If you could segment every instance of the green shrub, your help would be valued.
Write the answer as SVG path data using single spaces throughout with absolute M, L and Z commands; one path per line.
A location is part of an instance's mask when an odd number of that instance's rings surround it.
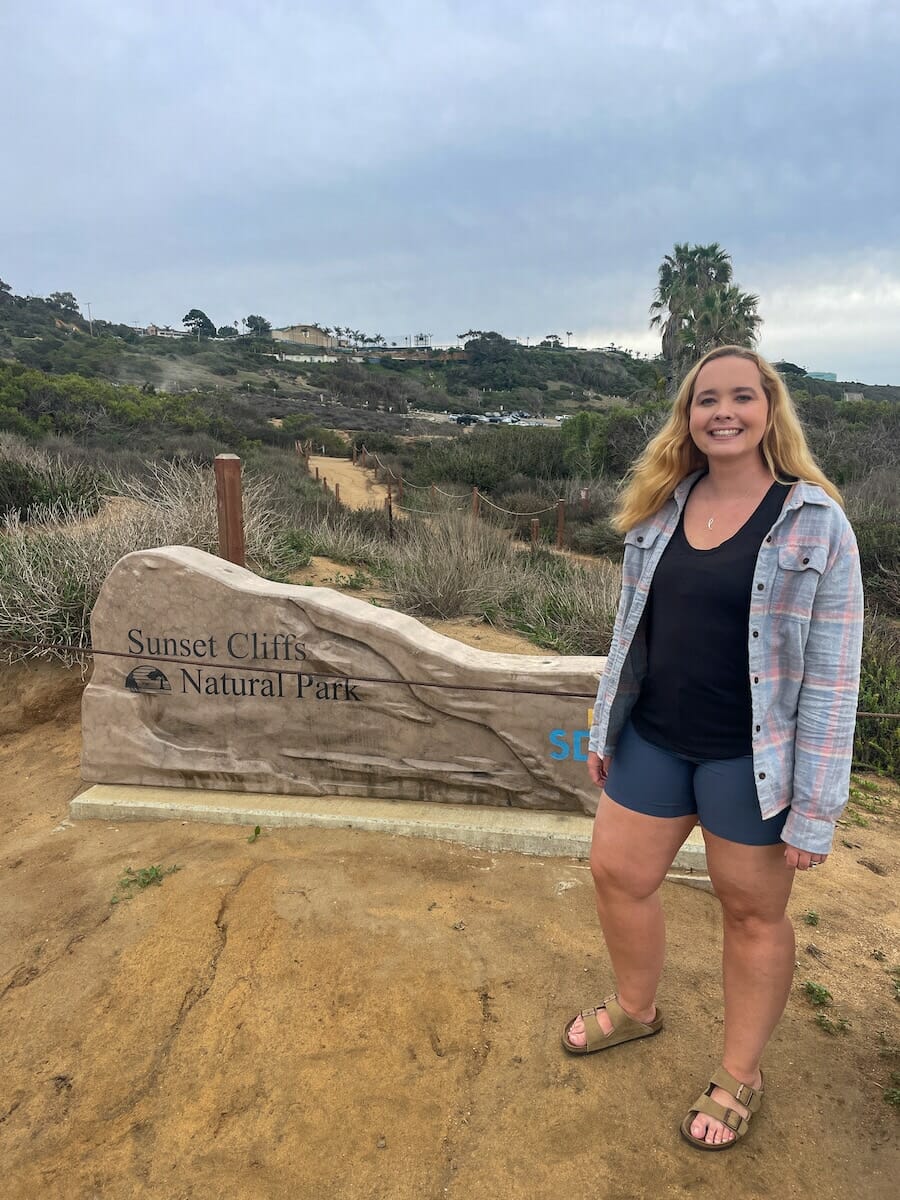
M 89 616 L 103 581 L 117 561 L 131 551 L 167 545 L 193 545 L 212 552 L 219 546 L 213 473 L 198 467 L 165 464 L 153 467 L 146 482 L 120 480 L 120 495 L 110 500 L 100 519 L 88 520 L 87 508 L 75 513 L 53 505 L 32 510 L 38 528 L 28 529 L 14 515 L 7 518 L 0 542 L 0 636 L 32 643 L 35 649 L 0 648 L 4 661 L 34 656 L 74 661 L 79 655 L 55 647 L 68 644 L 87 648 L 90 644 Z M 261 563 L 272 559 L 273 516 L 265 486 L 248 482 L 244 488 L 245 539 L 249 558 Z
M 401 609 L 414 615 L 445 619 L 465 615 L 496 618 L 509 591 L 516 566 L 516 552 L 505 534 L 464 514 L 448 513 L 416 524 L 407 533 L 404 542 L 392 552 L 385 569 Z
M 519 570 L 510 593 L 503 603 L 503 614 L 508 621 L 539 644 L 563 654 L 580 655 L 603 655 L 608 653 L 621 585 L 621 573 L 615 565 L 600 559 L 596 565 L 570 561 L 556 554 L 540 553 L 519 555 Z
M 83 462 L 70 462 L 58 454 L 53 455 L 31 447 L 14 435 L 0 435 L 0 520 L 11 514 L 22 520 L 28 520 L 30 510 L 38 506 L 54 506 L 56 511 L 96 512 L 102 498 L 105 482 L 104 473 Z
M 615 530 L 608 519 L 603 518 L 586 524 L 578 524 L 573 527 L 570 536 L 571 547 L 579 552 L 603 556 L 618 561 L 623 558 L 624 548 L 622 535 Z
M 868 612 L 865 624 L 859 702 L 859 711 L 878 713 L 900 713 L 900 627 L 897 622 L 875 612 Z M 884 772 L 896 778 L 900 776 L 900 722 L 888 719 L 859 717 L 857 723 L 854 750 L 854 763 L 861 768 Z

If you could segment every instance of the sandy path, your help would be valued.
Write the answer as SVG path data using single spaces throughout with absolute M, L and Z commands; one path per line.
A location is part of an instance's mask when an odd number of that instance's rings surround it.
M 374 481 L 374 471 L 354 465 L 349 459 L 325 456 L 310 455 L 309 460 L 310 475 L 314 477 L 317 468 L 320 478 L 325 478 L 329 487 L 332 491 L 336 482 L 340 487 L 340 502 L 350 508 L 382 508 L 387 497 L 387 487 Z

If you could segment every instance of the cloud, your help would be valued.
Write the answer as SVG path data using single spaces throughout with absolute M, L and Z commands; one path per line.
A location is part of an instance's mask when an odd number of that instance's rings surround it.
M 819 318 L 812 314 L 819 284 L 837 289 L 863 279 L 875 287 L 900 234 L 895 132 L 900 114 L 895 77 L 900 38 L 899 10 L 866 0 L 792 0 L 790 4 L 695 1 L 679 5 L 541 1 L 529 5 L 441 0 L 338 0 L 326 7 L 267 0 L 254 6 L 161 3 L 150 6 L 52 0 L 40 9 L 0 12 L 0 45 L 17 46 L 5 72 L 7 93 L 25 99 L 0 117 L 7 161 L 15 164 L 15 185 L 0 193 L 1 272 L 18 290 L 45 292 L 62 287 L 90 296 L 104 316 L 175 321 L 195 303 L 224 319 L 260 310 L 277 322 L 312 318 L 370 329 L 408 330 L 424 321 L 440 340 L 471 324 L 540 335 L 555 327 L 613 332 L 644 346 L 646 314 L 660 260 L 676 241 L 720 242 L 733 254 L 737 281 L 762 296 L 766 339 L 815 337 Z M 863 321 L 850 320 L 832 345 L 852 362 L 900 375 L 900 357 L 873 347 Z

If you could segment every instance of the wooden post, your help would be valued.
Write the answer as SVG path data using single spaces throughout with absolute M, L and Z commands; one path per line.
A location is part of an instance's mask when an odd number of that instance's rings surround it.
M 352 448 L 352 463 L 354 466 L 357 465 L 357 448 L 355 442 Z
M 302 444 L 299 439 L 294 441 L 295 451 L 298 456 L 303 456 Z
M 317 483 L 319 480 L 319 469 L 317 465 L 315 468 L 315 479 Z
M 337 503 L 340 503 L 340 488 L 339 483 L 335 483 L 334 488 L 334 496 Z
M 327 493 L 328 489 L 327 481 L 327 477 L 323 476 L 322 479 L 323 490 Z
M 581 488 L 580 491 L 581 507 L 582 515 L 587 515 L 589 510 L 589 497 L 590 493 L 588 488 Z
M 367 469 L 367 451 L 365 447 L 363 447 L 362 452 L 362 463 L 363 469 Z
M 219 556 L 240 566 L 245 566 L 245 548 L 242 505 L 241 460 L 237 455 L 225 453 L 216 456 L 214 462 L 219 541 Z
M 557 528 L 556 549 L 563 549 L 563 544 L 565 524 L 565 501 L 562 497 L 557 500 Z
M 531 545 L 533 549 L 536 549 L 539 543 L 540 532 L 540 523 L 538 518 L 531 518 Z
M 480 495 L 477 487 L 473 487 L 472 494 L 472 509 L 471 514 L 473 519 L 479 517 L 480 507 Z
M 396 479 L 397 485 L 397 498 L 402 504 L 403 496 L 403 485 L 402 476 L 398 476 Z

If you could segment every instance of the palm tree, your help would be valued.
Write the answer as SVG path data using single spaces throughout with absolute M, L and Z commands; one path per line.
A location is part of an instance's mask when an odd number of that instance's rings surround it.
M 665 256 L 659 268 L 658 281 L 655 298 L 650 307 L 651 314 L 650 327 L 660 327 L 662 338 L 662 353 L 671 377 L 677 372 L 679 366 L 681 335 L 692 310 L 706 292 L 713 288 L 732 283 L 731 258 L 717 242 L 706 246 L 683 244 L 675 244 L 673 254 Z
M 757 311 L 759 296 L 743 292 L 736 286 L 719 286 L 706 291 L 693 307 L 681 332 L 680 343 L 684 358 L 696 361 L 713 348 L 723 345 L 751 346 L 755 344 L 761 319 Z

